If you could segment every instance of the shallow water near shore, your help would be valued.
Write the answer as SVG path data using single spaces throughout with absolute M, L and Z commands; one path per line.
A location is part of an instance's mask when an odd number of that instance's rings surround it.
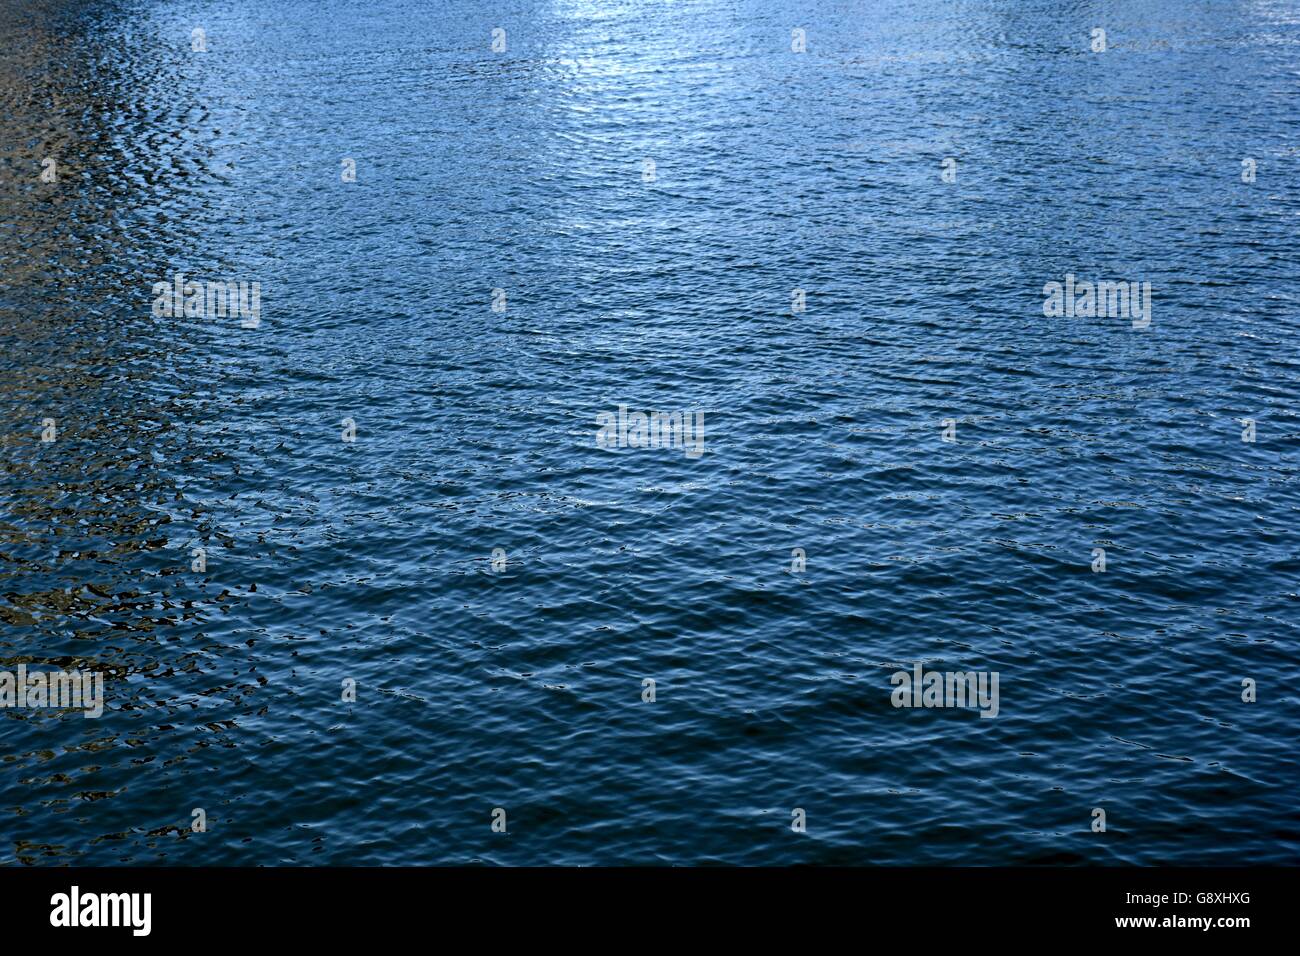
M 16 708 L 0 711 L 0 860 L 7 864 L 1296 864 L 1299 595 L 1300 6 L 1293 2 L 831 2 L 595 2 L 89 3 L 0 1 L 0 669 L 85 668 L 104 674 L 103 717 Z M 1044 285 L 1067 278 L 1151 283 L 1151 319 L 1044 316 Z M 923 670 L 998 672 L 999 710 L 892 706 L 892 674 Z M 153 314 L 155 282 L 258 281 L 261 321 Z M 597 416 L 620 411 L 702 414 L 704 449 L 599 447 Z M 1092 28 L 1105 27 L 1108 50 L 1089 50 Z

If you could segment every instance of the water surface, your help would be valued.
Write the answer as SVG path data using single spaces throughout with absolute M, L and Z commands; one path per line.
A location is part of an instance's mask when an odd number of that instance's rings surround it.
M 11 864 L 1296 864 L 1300 506 L 1297 444 L 1300 8 L 1293 0 L 1091 3 L 1062 0 L 566 2 L 72 2 L 0 0 L 0 667 L 93 667 L 107 677 L 104 717 L 0 711 L 0 859 Z M 998 671 L 1001 711 L 893 708 L 890 675 L 919 661 L 928 669 Z M 174 275 L 260 282 L 262 323 L 152 315 L 153 284 Z M 1152 283 L 1153 321 L 1043 317 L 1043 284 L 1066 276 Z M 618 409 L 704 412 L 706 453 L 596 447 L 596 415 Z M 43 158 L 56 157 L 59 182 L 40 181 Z M 1107 52 L 1089 50 L 1092 28 L 1107 30 Z

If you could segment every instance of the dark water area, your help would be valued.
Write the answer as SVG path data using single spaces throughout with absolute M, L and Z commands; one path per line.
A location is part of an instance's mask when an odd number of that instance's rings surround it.
M 104 676 L 104 715 L 15 707 L 0 710 L 0 860 L 7 864 L 1294 864 L 1299 862 L 1300 504 L 1300 4 L 1293 0 L 656 2 L 69 2 L 0 0 L 0 669 L 86 669 Z M 893 707 L 891 674 L 922 668 L 1000 674 L 999 709 Z M 1151 283 L 1151 319 L 1044 315 L 1045 285 L 1066 277 Z M 190 278 L 260 283 L 260 321 L 154 313 L 155 283 Z M 598 446 L 597 417 L 617 410 L 702 413 L 703 449 Z

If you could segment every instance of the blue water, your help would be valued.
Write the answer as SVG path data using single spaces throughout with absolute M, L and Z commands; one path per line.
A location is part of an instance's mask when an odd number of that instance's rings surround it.
M 0 710 L 0 860 L 10 864 L 1248 864 L 1299 862 L 1300 366 L 1300 4 L 1292 0 L 934 0 L 678 0 L 68 2 L 0 0 L 0 668 L 88 668 L 106 675 L 106 714 Z M 153 284 L 174 275 L 260 282 L 262 322 L 152 315 Z M 891 706 L 892 673 L 923 667 L 1000 673 L 1000 713 Z M 1044 285 L 1065 277 L 1150 282 L 1153 320 L 1043 316 Z M 597 447 L 597 416 L 617 409 L 703 413 L 705 450 Z

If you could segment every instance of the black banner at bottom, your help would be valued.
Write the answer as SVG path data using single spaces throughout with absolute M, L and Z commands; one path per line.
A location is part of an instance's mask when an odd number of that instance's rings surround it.
M 648 941 L 706 930 L 773 943 L 784 936 L 801 939 L 842 937 L 846 931 L 877 942 L 934 934 L 934 941 L 1013 939 L 1059 941 L 1099 935 L 1186 940 L 1193 936 L 1228 946 L 1260 928 L 1276 933 L 1289 923 L 1283 913 L 1296 872 L 1288 869 L 1003 869 L 997 868 L 837 869 L 555 869 L 432 868 L 86 869 L 0 868 L 9 942 L 37 936 L 79 934 L 79 941 L 249 941 L 363 945 L 424 929 L 453 930 L 483 941 L 613 939 L 642 936 Z

